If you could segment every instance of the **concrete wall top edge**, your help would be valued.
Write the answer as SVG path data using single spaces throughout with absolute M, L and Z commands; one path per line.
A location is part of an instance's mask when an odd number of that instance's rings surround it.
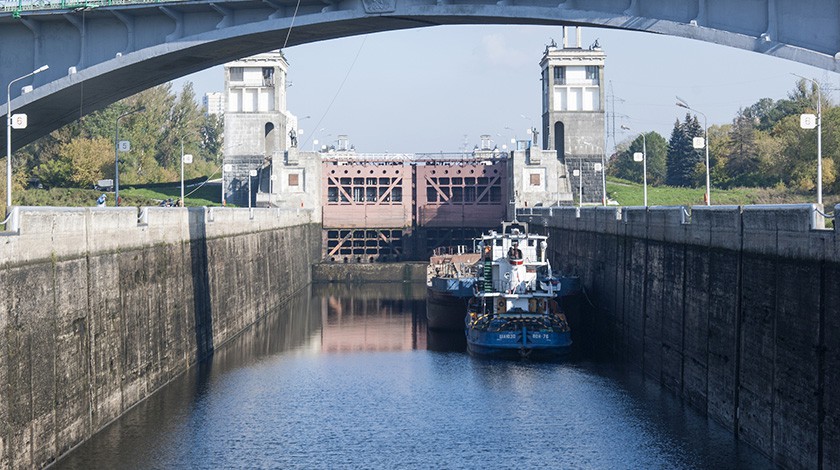
M 291 225 L 312 222 L 313 214 L 312 210 L 296 209 L 258 208 L 251 209 L 194 207 L 187 208 L 139 207 L 130 207 L 111 207 L 107 208 L 89 207 L 80 208 L 19 206 L 12 208 L 13 213 L 9 226 L 10 231 L 21 237 L 51 234 L 71 235 L 76 232 L 81 236 L 88 232 L 92 234 L 118 233 L 130 238 L 133 230 L 146 235 L 136 237 L 139 242 L 167 241 L 183 229 L 182 237 L 189 237 L 188 227 L 197 223 L 206 223 L 210 225 L 226 225 L 225 234 L 244 233 Z M 170 231 L 165 240 L 149 240 L 149 233 L 163 233 Z
M 833 214 L 834 218 L 834 231 L 840 233 L 840 229 L 837 218 L 838 210 L 840 210 L 840 204 L 838 204 L 834 206 L 834 210 Z
M 707 228 L 713 226 L 717 230 L 728 230 L 733 231 L 740 230 L 741 218 L 741 206 L 725 205 L 727 206 L 696 206 L 691 209 L 691 225 Z
M 795 232 L 808 231 L 817 228 L 816 212 L 817 206 L 813 204 L 784 204 L 782 205 L 752 205 L 744 206 L 742 210 L 742 222 L 745 231 L 791 231 Z
M 627 206 L 622 209 L 622 219 L 626 224 L 635 223 L 645 223 L 647 218 L 648 208 L 643 206 Z

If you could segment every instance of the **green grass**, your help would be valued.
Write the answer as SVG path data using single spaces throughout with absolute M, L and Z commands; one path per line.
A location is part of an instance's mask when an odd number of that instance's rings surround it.
M 714 205 L 788 204 L 793 203 L 808 203 L 815 202 L 815 195 L 798 193 L 786 189 L 762 188 L 735 188 L 726 190 L 711 188 L 711 200 Z M 703 205 L 705 188 L 687 188 L 664 186 L 655 186 L 648 185 L 648 205 L 657 206 L 686 205 L 684 206 Z M 607 191 L 609 198 L 617 202 L 622 206 L 640 206 L 644 204 L 643 186 L 637 183 L 615 178 L 607 178 Z M 824 195 L 824 205 L 827 211 L 832 212 L 834 205 L 840 202 L 840 197 L 833 195 Z
M 780 204 L 793 203 L 807 203 L 814 202 L 814 195 L 770 188 L 738 188 L 723 190 L 713 188 L 711 193 L 712 203 L 718 205 Z M 53 188 L 48 190 L 30 189 L 14 193 L 14 205 L 82 207 L 94 205 L 101 192 L 93 190 L 69 188 Z M 690 206 L 703 204 L 704 188 L 686 188 L 663 186 L 648 186 L 648 204 L 661 206 L 680 205 Z M 123 206 L 156 206 L 163 200 L 170 198 L 177 200 L 180 195 L 180 187 L 176 185 L 163 188 L 121 189 L 120 193 Z M 622 206 L 643 206 L 643 189 L 641 184 L 614 178 L 607 178 L 607 191 L 610 198 Z M 196 188 L 186 188 L 186 206 L 220 206 L 220 189 L 218 184 L 207 184 Z M 833 212 L 834 205 L 840 203 L 840 197 L 836 195 L 825 195 L 824 200 L 826 211 Z M 107 206 L 113 206 L 114 194 L 109 192 Z
M 36 189 L 29 189 L 14 193 L 14 205 L 31 206 L 50 206 L 75 207 L 96 206 L 96 200 L 102 193 L 101 191 L 73 188 L 52 188 L 48 190 Z M 121 189 L 120 194 L 123 206 L 157 206 L 160 202 L 169 198 L 176 200 L 180 197 L 180 186 L 173 187 L 146 189 Z M 205 206 L 220 206 L 220 190 L 218 184 L 209 184 L 196 188 L 185 188 L 185 205 L 194 207 Z M 114 192 L 108 192 L 106 205 L 110 207 L 114 206 Z
M 221 196 L 218 184 L 206 184 L 197 188 L 185 188 L 185 206 L 221 206 L 220 200 Z M 170 198 L 176 200 L 180 198 L 180 186 L 176 187 L 126 189 L 121 191 L 121 198 L 132 197 L 144 198 L 157 201 L 155 205 L 161 201 Z

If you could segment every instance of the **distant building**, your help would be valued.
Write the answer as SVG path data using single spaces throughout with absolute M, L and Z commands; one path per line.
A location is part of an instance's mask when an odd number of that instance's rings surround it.
M 203 98 L 203 105 L 206 115 L 212 115 L 221 116 L 224 112 L 224 94 L 220 92 L 214 92 L 210 93 L 206 93 Z
M 569 45 L 568 27 L 563 27 L 563 39 L 561 48 L 554 41 L 546 48 L 540 64 L 542 69 L 542 148 L 557 151 L 557 155 L 572 174 L 574 169 L 582 172 L 583 202 L 601 202 L 603 196 L 602 187 L 605 134 L 604 75 L 605 54 L 597 42 L 585 50 L 581 45 L 581 28 L 576 27 L 575 45 Z M 573 192 L 578 195 L 579 180 L 570 182 Z

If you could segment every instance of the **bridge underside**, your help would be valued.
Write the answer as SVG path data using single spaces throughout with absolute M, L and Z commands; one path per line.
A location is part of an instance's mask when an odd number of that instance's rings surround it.
M 231 60 L 282 47 L 369 33 L 441 25 L 474 24 L 513 24 L 578 25 L 650 32 L 691 38 L 777 56 L 840 72 L 835 55 L 840 49 L 840 4 L 832 0 L 756 0 L 744 3 L 724 0 L 503 0 L 383 0 L 339 1 L 303 0 L 295 13 L 296 0 L 197 1 L 161 3 L 135 3 L 70 10 L 29 10 L 0 12 L 0 84 L 4 85 L 46 63 L 51 68 L 33 78 L 16 82 L 11 109 L 29 115 L 29 128 L 13 132 L 13 148 L 17 148 L 108 104 L 150 87 Z M 21 86 L 33 85 L 34 90 L 21 95 Z M 5 128 L 1 128 L 0 135 L 5 141 Z M 7 113 L 5 102 L 0 111 Z

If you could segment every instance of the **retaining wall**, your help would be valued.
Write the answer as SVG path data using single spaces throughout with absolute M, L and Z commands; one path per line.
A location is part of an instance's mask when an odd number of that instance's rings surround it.
M 683 207 L 591 208 L 555 208 L 529 211 L 522 219 L 549 233 L 551 261 L 564 272 L 579 274 L 596 309 L 592 314 L 598 334 L 592 335 L 593 348 L 622 357 L 757 448 L 783 468 L 840 468 L 840 232 L 822 229 L 825 223 L 814 205 L 694 207 L 689 214 Z
M 139 214 L 137 208 L 39 208 L 15 207 L 9 231 L 0 235 L 0 392 L 0 468 L 42 467 L 80 443 L 264 315 L 310 281 L 312 263 L 319 259 L 321 227 L 310 219 L 311 212 L 268 209 L 144 208 Z

